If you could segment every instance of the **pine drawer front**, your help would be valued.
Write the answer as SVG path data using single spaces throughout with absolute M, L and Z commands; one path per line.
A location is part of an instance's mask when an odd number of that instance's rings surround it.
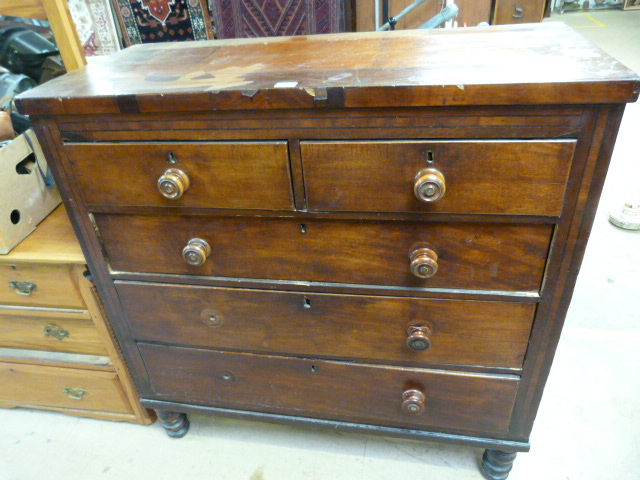
M 454 373 L 437 370 L 373 366 L 329 361 L 236 353 L 231 354 L 205 350 L 139 344 L 154 390 L 152 394 L 155 399 L 226 408 L 249 410 L 419 429 L 431 428 L 458 429 L 489 433 L 505 433 L 508 429 L 518 383 L 517 377 L 508 375 L 490 375 Z M 407 391 L 417 391 L 412 402 L 404 396 Z
M 3 404 L 13 406 L 35 406 L 111 412 L 118 413 L 132 413 L 116 373 L 92 371 L 70 368 L 43 366 L 0 362 L 0 399 Z
M 74 167 L 75 176 L 86 203 L 100 205 L 228 208 L 292 210 L 293 206 L 287 142 L 209 142 L 205 143 L 141 143 L 74 145 L 66 145 L 65 151 Z
M 561 214 L 569 172 L 576 144 L 575 140 L 535 141 L 315 141 L 301 142 L 306 194 L 310 211 L 423 212 L 487 214 L 536 215 L 557 216 Z M 442 183 L 444 190 L 441 198 L 432 197 L 422 201 L 416 193 L 416 187 L 430 180 Z
M 117 282 L 117 289 L 134 336 L 138 340 L 214 348 L 337 358 L 345 358 L 413 365 L 432 363 L 498 367 L 521 369 L 536 305 L 492 302 L 299 293 L 122 282 Z
M 0 346 L 21 349 L 88 354 L 95 355 L 108 355 L 107 351 L 95 326 L 88 312 L 77 312 L 28 310 L 0 309 Z
M 84 310 L 86 308 L 73 277 L 71 267 L 67 265 L 20 264 L 14 265 L 0 264 L 0 305 L 15 305 L 35 307 L 45 307 L 75 309 Z
M 538 291 L 542 280 L 552 229 L 550 225 L 373 221 L 301 220 L 290 218 L 243 218 L 165 215 L 131 215 L 95 214 L 95 219 L 113 271 L 145 272 L 335 283 L 516 291 Z M 437 272 L 429 278 L 420 278 L 411 272 L 412 258 L 425 243 L 437 256 Z M 195 238 L 204 239 L 212 251 L 203 265 L 189 266 L 182 255 L 183 249 Z

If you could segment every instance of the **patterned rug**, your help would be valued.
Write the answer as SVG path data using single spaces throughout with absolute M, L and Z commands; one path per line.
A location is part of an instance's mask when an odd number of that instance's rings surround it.
M 333 33 L 345 31 L 345 0 L 211 0 L 212 17 L 216 26 L 216 33 L 218 38 L 235 38 L 300 35 L 327 33 Z
M 113 4 L 124 34 L 124 39 L 127 46 L 131 44 L 213 39 L 212 27 L 207 7 L 206 0 L 114 0 Z
M 108 55 L 118 51 L 120 47 L 115 25 L 111 12 L 108 0 L 69 0 L 68 5 L 86 56 Z

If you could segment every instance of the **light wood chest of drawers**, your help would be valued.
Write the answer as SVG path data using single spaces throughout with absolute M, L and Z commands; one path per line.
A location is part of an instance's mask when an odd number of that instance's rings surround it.
M 636 100 L 640 79 L 562 25 L 543 25 L 444 32 L 405 32 L 137 47 L 22 95 L 21 106 L 35 118 L 39 137 L 49 154 L 115 328 L 131 366 L 144 405 L 155 408 L 171 436 L 187 433 L 186 412 L 205 412 L 487 447 L 482 470 L 487 478 L 506 478 L 516 452 L 525 450 L 574 285 L 625 102 Z
M 0 407 L 24 407 L 53 410 L 75 415 L 147 424 L 152 421 L 148 411 L 140 406 L 137 393 L 105 319 L 93 284 L 85 277 L 86 263 L 64 208 L 60 206 L 44 220 L 35 231 L 9 254 L 0 256 L 0 380 Z

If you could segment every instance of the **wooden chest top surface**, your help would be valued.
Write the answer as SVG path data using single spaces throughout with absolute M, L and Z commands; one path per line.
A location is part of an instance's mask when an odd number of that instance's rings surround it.
M 168 111 L 200 111 L 227 109 L 480 105 L 573 103 L 616 103 L 636 100 L 640 87 L 638 76 L 561 23 L 551 23 L 449 30 L 420 30 L 234 40 L 145 45 L 133 47 L 21 95 L 22 107 L 31 114 L 136 113 Z

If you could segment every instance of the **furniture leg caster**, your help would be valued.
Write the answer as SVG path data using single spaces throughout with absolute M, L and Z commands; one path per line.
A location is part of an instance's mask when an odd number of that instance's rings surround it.
M 489 480 L 505 480 L 508 476 L 511 470 L 517 454 L 513 453 L 504 452 L 496 450 L 486 449 L 483 456 L 481 467 L 481 472 L 484 477 Z
M 170 438 L 182 438 L 189 431 L 190 423 L 185 413 L 181 413 L 162 411 L 157 411 L 157 416 L 161 424 Z

